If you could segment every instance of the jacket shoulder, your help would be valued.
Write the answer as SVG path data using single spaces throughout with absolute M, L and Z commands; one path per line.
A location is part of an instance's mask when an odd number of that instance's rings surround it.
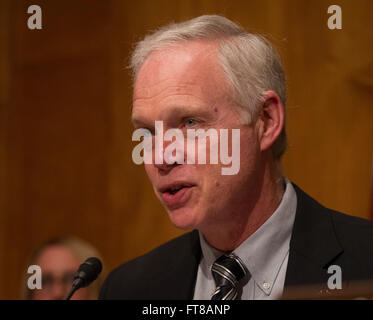
M 101 289 L 99 299 L 154 299 L 153 291 L 164 286 L 165 276 L 170 275 L 170 271 L 184 265 L 182 260 L 191 255 L 198 254 L 196 247 L 197 241 L 199 245 L 198 231 L 192 231 L 171 240 L 143 255 L 121 265 L 110 272 Z
M 293 184 L 297 193 L 298 202 L 300 200 L 302 207 L 307 207 L 307 210 L 312 210 L 312 215 L 313 217 L 316 213 L 321 215 L 318 217 L 324 217 L 323 219 L 318 220 L 324 223 L 325 221 L 325 217 L 330 217 L 332 221 L 336 231 L 344 231 L 338 238 L 342 240 L 346 234 L 350 234 L 357 238 L 362 238 L 367 237 L 369 240 L 373 235 L 373 221 L 358 217 L 354 216 L 331 209 L 324 206 L 308 195 L 297 186 Z
M 373 221 L 358 217 L 343 213 L 331 209 L 327 209 L 332 215 L 333 216 L 333 220 L 338 224 L 348 226 L 353 228 L 372 229 L 373 229 Z
M 373 254 L 373 222 L 369 220 L 349 215 L 336 211 L 329 209 L 327 209 L 331 214 L 334 225 L 338 239 L 341 244 L 343 248 L 348 249 L 352 252 L 359 252 L 365 257 L 368 253 Z M 372 259 L 371 258 L 373 267 L 373 255 L 371 255 Z
M 297 193 L 299 211 L 298 224 L 294 226 L 298 235 L 293 239 L 301 242 L 300 249 L 303 253 L 307 252 L 319 262 L 327 262 L 327 257 L 334 258 L 328 263 L 341 266 L 344 272 L 345 277 L 351 279 L 373 278 L 373 222 L 369 220 L 342 213 L 325 207 L 312 198 L 295 185 L 295 189 Z M 297 247 L 296 241 L 293 241 L 293 245 Z M 318 258 L 322 257 L 323 261 Z
M 330 275 L 328 270 L 330 266 L 335 265 L 340 267 L 343 281 L 351 281 L 369 279 L 373 279 L 373 223 L 368 220 L 356 217 L 327 208 L 315 200 L 294 184 L 293 185 L 297 194 L 297 209 L 291 238 L 288 264 L 285 283 L 287 287 L 314 285 L 320 289 L 327 285 Z

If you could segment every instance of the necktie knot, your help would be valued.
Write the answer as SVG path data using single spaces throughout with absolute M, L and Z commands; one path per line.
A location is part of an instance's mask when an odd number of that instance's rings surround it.
M 243 263 L 239 257 L 232 253 L 231 254 L 222 256 L 218 258 L 212 266 L 211 271 L 216 284 L 216 289 L 211 299 L 214 300 L 233 300 L 237 298 L 238 293 L 238 289 L 240 280 L 244 278 L 247 274 L 247 270 Z

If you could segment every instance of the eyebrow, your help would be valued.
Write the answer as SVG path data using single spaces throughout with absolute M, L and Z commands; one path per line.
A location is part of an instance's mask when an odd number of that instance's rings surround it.
M 159 119 L 155 119 L 155 121 L 163 119 L 165 121 L 179 117 L 180 118 L 185 118 L 191 116 L 202 116 L 209 117 L 213 116 L 210 109 L 207 107 L 202 107 L 200 106 L 196 107 L 181 105 L 173 105 L 163 110 L 160 114 Z M 131 117 L 132 124 L 136 127 L 148 127 L 150 128 L 154 126 L 154 121 L 150 121 L 146 118 L 141 115 L 136 115 L 136 114 Z
M 167 117 L 163 117 L 165 118 L 172 119 L 178 117 L 183 118 L 193 116 L 210 118 L 214 116 L 214 113 L 211 111 L 210 106 L 202 105 L 195 106 L 189 105 L 191 106 L 179 105 L 175 105 L 169 109 L 164 111 Z
M 153 126 L 152 122 L 149 123 L 149 120 L 141 116 L 133 116 L 131 117 L 131 121 L 133 125 L 133 126 L 142 128 L 143 127 L 149 127 Z
M 188 106 L 190 107 L 178 105 L 176 106 L 174 106 L 162 112 L 162 115 L 165 115 L 165 118 L 170 118 L 172 119 L 176 117 L 182 116 L 186 116 L 194 114 L 197 112 L 200 112 L 200 108 L 195 108 Z

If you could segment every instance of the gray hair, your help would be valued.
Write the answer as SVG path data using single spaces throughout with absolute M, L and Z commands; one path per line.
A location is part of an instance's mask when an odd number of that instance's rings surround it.
M 218 54 L 219 62 L 227 77 L 228 82 L 232 88 L 233 99 L 245 112 L 244 122 L 251 123 L 258 111 L 258 106 L 263 100 L 264 93 L 269 90 L 275 91 L 279 96 L 285 108 L 286 104 L 286 84 L 284 71 L 279 57 L 270 43 L 262 36 L 249 33 L 242 28 L 225 17 L 214 15 L 204 15 L 184 22 L 169 24 L 148 35 L 137 44 L 131 58 L 130 66 L 134 83 L 141 67 L 150 53 L 181 42 L 197 40 L 216 41 L 218 45 Z M 285 125 L 280 135 L 271 148 L 275 159 L 280 159 L 287 147 Z

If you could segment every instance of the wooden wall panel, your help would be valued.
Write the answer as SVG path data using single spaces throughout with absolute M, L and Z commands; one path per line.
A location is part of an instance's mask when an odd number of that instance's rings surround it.
M 0 227 L 0 252 L 5 252 L 6 248 L 6 236 L 3 231 L 5 225 L 6 217 L 6 167 L 7 137 L 7 114 L 9 107 L 9 100 L 11 88 L 10 87 L 10 78 L 11 74 L 10 63 L 10 30 L 11 26 L 10 5 L 10 0 L 0 2 Z M 6 270 L 6 258 L 4 254 L 0 254 L 0 274 L 5 274 Z M 2 296 L 5 288 L 5 284 L 2 277 L 0 277 L 0 297 Z
M 138 1 L 111 0 L 37 1 L 43 11 L 43 30 L 27 30 L 27 7 L 36 1 L 1 1 L 0 103 L 1 109 L 0 134 L 0 235 L 0 298 L 19 298 L 18 286 L 26 254 L 40 242 L 59 234 L 75 234 L 93 243 L 104 255 L 108 270 L 183 232 L 171 225 L 165 212 L 156 198 L 142 168 L 132 163 L 131 154 L 134 144 L 131 140 L 132 128 L 130 123 L 131 89 L 130 76 L 125 68 L 133 43 L 149 31 L 172 21 L 180 21 L 203 14 L 222 14 L 252 31 L 265 34 L 276 44 L 283 58 L 288 79 L 288 99 L 287 122 L 290 146 L 284 160 L 284 168 L 288 177 L 325 205 L 367 219 L 369 212 L 370 179 L 373 154 L 373 76 L 372 1 L 337 1 L 343 11 L 343 30 L 329 30 L 326 24 L 329 1 L 268 0 Z
M 109 211 L 107 202 L 109 130 L 109 77 L 108 6 L 102 1 L 59 2 L 39 1 L 43 14 L 43 30 L 31 30 L 27 29 L 27 8 L 30 2 L 17 1 L 12 3 L 14 26 L 11 34 L 14 39 L 13 55 L 12 93 L 7 125 L 8 135 L 7 166 L 7 194 L 6 223 L 3 231 L 6 235 L 6 270 L 13 270 L 3 276 L 8 298 L 17 298 L 22 269 L 28 252 L 39 243 L 57 235 L 70 234 L 78 235 L 99 247 L 101 242 L 97 234 L 104 234 L 105 222 L 104 215 Z

